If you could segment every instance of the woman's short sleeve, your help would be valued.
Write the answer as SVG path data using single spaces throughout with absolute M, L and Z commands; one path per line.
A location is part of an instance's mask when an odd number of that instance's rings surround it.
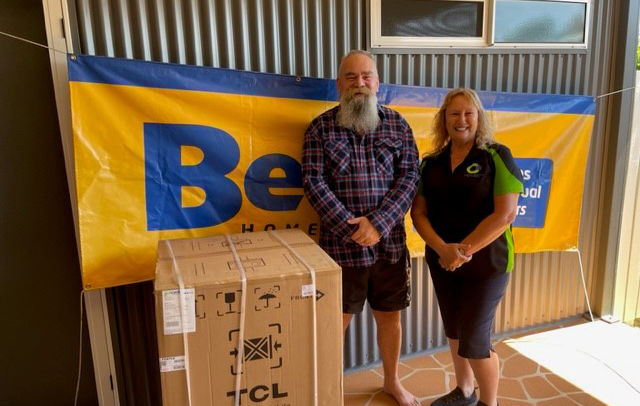
M 508 147 L 500 144 L 493 144 L 488 149 L 495 164 L 495 174 L 493 195 L 497 195 L 509 193 L 521 193 L 523 190 L 523 181 L 520 169 L 518 168 Z

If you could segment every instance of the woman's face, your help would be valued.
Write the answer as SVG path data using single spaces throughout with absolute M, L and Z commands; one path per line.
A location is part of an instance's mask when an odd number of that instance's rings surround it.
M 475 139 L 478 123 L 478 111 L 474 104 L 463 95 L 458 95 L 453 98 L 446 109 L 445 118 L 447 132 L 453 142 L 458 142 L 465 143 Z

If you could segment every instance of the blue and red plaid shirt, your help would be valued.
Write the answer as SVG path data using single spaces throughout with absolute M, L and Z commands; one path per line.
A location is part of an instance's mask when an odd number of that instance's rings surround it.
M 305 133 L 302 160 L 303 182 L 306 196 L 321 218 L 320 245 L 339 265 L 350 267 L 367 267 L 382 259 L 396 263 L 406 249 L 404 218 L 416 193 L 419 176 L 419 163 L 418 152 L 411 128 L 397 111 L 378 105 L 378 113 L 381 120 L 376 130 L 362 136 L 351 130 L 338 126 L 336 116 L 340 106 L 334 107 L 314 119 Z M 372 247 L 363 247 L 353 241 L 351 236 L 358 226 L 348 224 L 346 220 L 365 215 L 381 235 L 380 241 Z

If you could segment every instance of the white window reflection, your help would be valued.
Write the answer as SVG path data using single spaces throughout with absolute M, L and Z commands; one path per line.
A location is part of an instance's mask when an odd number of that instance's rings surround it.
M 579 44 L 584 42 L 584 36 L 586 16 L 586 3 L 544 1 L 516 1 L 500 0 L 496 2 L 495 27 L 495 43 L 574 43 Z
M 381 0 L 381 14 L 383 15 L 381 31 L 383 36 L 420 37 L 482 37 L 483 3 L 478 2 L 458 1 L 454 2 L 446 1 L 387 0 Z

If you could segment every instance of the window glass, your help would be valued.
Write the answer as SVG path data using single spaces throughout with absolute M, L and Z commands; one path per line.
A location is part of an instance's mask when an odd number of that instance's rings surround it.
M 499 43 L 574 43 L 583 44 L 584 36 L 587 4 L 583 3 L 547 1 L 521 1 L 499 0 L 495 6 L 495 21 L 494 42 Z
M 412 37 L 482 37 L 483 2 L 459 1 L 403 0 L 381 0 L 381 36 Z

